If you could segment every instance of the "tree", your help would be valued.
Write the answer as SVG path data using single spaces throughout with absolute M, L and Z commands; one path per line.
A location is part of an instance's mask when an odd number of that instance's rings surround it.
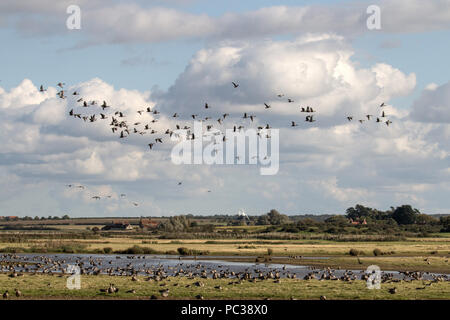
M 401 207 L 397 207 L 394 211 L 392 215 L 392 218 L 400 225 L 404 225 L 413 224 L 416 222 L 417 216 L 420 212 L 416 209 L 414 209 L 409 205 L 402 205 Z
M 68 216 L 67 214 L 63 216 L 62 219 L 66 219 L 64 220 L 69 219 L 70 219 L 69 214 Z
M 426 214 L 419 214 L 416 216 L 416 220 L 415 222 L 416 224 L 425 225 L 433 225 L 439 222 L 438 221 L 436 218 Z
M 263 216 L 262 221 L 267 222 L 269 222 L 265 224 L 275 225 L 289 224 L 291 221 L 287 215 L 281 214 L 276 210 L 274 209 L 272 209 L 269 213 L 265 215 L 266 217 Z
M 441 231 L 442 232 L 450 232 L 450 216 L 443 216 L 441 217 L 440 218 L 440 224 L 442 224 L 443 228 Z
M 161 223 L 158 227 L 160 229 L 167 232 L 179 232 L 186 231 L 190 228 L 190 223 L 189 219 L 185 216 L 173 216 L 175 217 L 170 217 L 168 221 L 165 221 Z
M 270 223 L 269 217 L 267 215 L 263 215 L 259 217 L 258 216 L 257 225 L 269 225 Z
M 348 219 L 357 220 L 363 220 L 364 218 L 383 219 L 383 218 L 386 214 L 383 212 L 358 204 L 354 207 L 351 207 L 346 210 L 346 216 Z
M 349 223 L 346 217 L 341 215 L 337 215 L 326 219 L 325 221 L 326 223 L 335 225 L 339 226 L 343 226 L 348 224 Z

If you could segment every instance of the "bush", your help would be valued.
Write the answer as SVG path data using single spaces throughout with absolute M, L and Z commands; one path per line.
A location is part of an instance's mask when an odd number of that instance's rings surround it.
M 134 246 L 127 249 L 123 251 L 119 251 L 115 253 L 130 254 L 154 254 L 158 252 L 153 249 L 149 248 L 141 247 L 137 245 L 134 245 Z
M 109 254 L 113 252 L 113 249 L 110 247 L 105 247 L 104 249 L 103 247 L 103 251 L 105 254 Z
M 273 249 L 269 248 L 267 250 L 267 254 L 270 256 L 272 256 L 273 252 Z
M 201 255 L 209 255 L 209 251 L 206 250 L 206 251 L 190 249 L 183 247 L 181 247 L 177 249 L 179 255 L 188 255 L 192 256 Z
M 181 255 L 190 255 L 190 251 L 189 249 L 184 247 L 181 247 L 177 249 L 178 253 Z
M 26 252 L 26 249 L 22 247 L 5 247 L 0 250 L 0 252 L 9 253 L 21 253 Z
M 352 256 L 357 256 L 361 254 L 361 252 L 359 250 L 355 249 L 351 248 L 353 249 L 350 249 L 349 254 Z
M 379 256 L 383 254 L 383 252 L 379 249 L 377 248 L 373 250 L 374 257 L 375 256 Z

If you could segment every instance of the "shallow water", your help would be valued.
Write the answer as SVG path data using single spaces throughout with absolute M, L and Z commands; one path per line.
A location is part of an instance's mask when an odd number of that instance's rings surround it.
M 144 275 L 154 275 L 158 270 L 169 276 L 175 275 L 181 268 L 185 272 L 180 275 L 186 275 L 190 273 L 194 276 L 200 276 L 203 270 L 207 273 L 208 277 L 212 277 L 212 271 L 231 273 L 248 273 L 256 277 L 259 273 L 267 274 L 271 272 L 279 272 L 281 279 L 294 275 L 299 279 L 312 272 L 319 276 L 325 272 L 323 269 L 306 266 L 243 262 L 232 262 L 221 260 L 226 257 L 215 257 L 206 259 L 190 257 L 182 257 L 181 261 L 177 256 L 155 255 L 115 255 L 93 254 L 1 254 L 0 261 L 4 262 L 0 268 L 0 272 L 13 272 L 60 273 L 70 265 L 75 265 L 81 268 L 83 274 L 92 274 L 96 273 L 129 276 L 133 274 Z M 402 273 L 382 270 L 381 275 L 391 274 L 396 279 L 411 279 Z M 450 274 L 441 274 L 423 273 L 423 280 L 429 280 L 436 276 L 441 275 L 450 281 Z M 359 279 L 364 272 L 363 270 L 351 270 L 350 274 Z M 334 269 L 333 274 L 337 277 L 343 276 L 346 270 L 338 270 Z M 256 258 L 254 257 L 237 257 L 241 258 Z

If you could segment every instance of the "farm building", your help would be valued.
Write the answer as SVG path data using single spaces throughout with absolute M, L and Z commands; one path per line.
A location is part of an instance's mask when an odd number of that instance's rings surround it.
M 139 224 L 140 227 L 144 229 L 156 229 L 158 227 L 159 223 L 156 221 L 149 219 L 147 219 L 141 218 Z
M 102 230 L 133 230 L 133 228 L 129 223 L 121 222 L 112 222 L 112 223 L 107 225 L 102 228 Z

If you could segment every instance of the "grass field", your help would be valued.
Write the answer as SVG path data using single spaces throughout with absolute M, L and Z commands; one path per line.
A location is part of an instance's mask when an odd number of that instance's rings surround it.
M 352 241 L 340 242 L 324 240 L 256 240 L 252 239 L 244 240 L 177 240 L 135 239 L 131 237 L 113 238 L 104 237 L 100 239 L 78 239 L 56 240 L 40 239 L 26 240 L 19 242 L 0 243 L 0 249 L 6 247 L 20 247 L 27 248 L 43 246 L 51 247 L 53 245 L 79 244 L 86 245 L 86 251 L 110 247 L 114 250 L 123 250 L 135 245 L 150 248 L 162 253 L 170 251 L 175 251 L 181 246 L 191 249 L 207 251 L 212 255 L 261 255 L 266 254 L 268 248 L 272 249 L 275 256 L 303 255 L 308 256 L 346 256 L 351 248 L 362 251 L 362 256 L 373 256 L 373 250 L 377 248 L 383 252 L 398 256 L 437 255 L 446 256 L 450 255 L 450 238 L 414 238 L 403 241 L 392 241 L 374 242 Z
M 151 248 L 154 252 L 162 254 L 169 253 L 175 254 L 180 246 L 209 253 L 201 258 L 212 259 L 216 256 L 228 256 L 228 261 L 240 256 L 250 256 L 255 257 L 247 260 L 254 263 L 257 256 L 267 258 L 268 249 L 273 250 L 270 262 L 275 263 L 319 266 L 323 267 L 363 269 L 372 264 L 376 264 L 383 270 L 394 270 L 425 271 L 443 273 L 450 273 L 450 238 L 414 238 L 403 241 L 363 242 L 359 241 L 351 242 L 341 242 L 322 240 L 256 240 L 252 239 L 244 240 L 177 240 L 135 239 L 131 237 L 115 238 L 59 240 L 38 239 L 9 243 L 0 243 L 0 252 L 7 248 L 18 248 L 22 250 L 42 252 L 56 252 L 65 246 L 71 248 L 76 247 L 76 253 L 90 253 L 110 247 L 114 251 L 121 251 L 136 245 L 145 248 Z M 348 251 L 352 248 L 362 252 L 358 257 L 351 256 Z M 377 248 L 384 254 L 380 256 L 374 256 L 373 250 Z M 289 256 L 296 256 L 309 257 L 309 259 L 293 259 Z M 311 259 L 311 257 L 327 257 L 327 259 Z
M 169 289 L 169 299 L 195 299 L 196 295 L 201 295 L 206 299 L 262 299 L 266 298 L 275 299 L 319 299 L 322 294 L 329 299 L 450 299 L 450 282 L 439 282 L 420 290 L 426 282 L 418 281 L 381 284 L 381 289 L 367 289 L 365 282 L 360 280 L 351 282 L 287 279 L 282 279 L 280 284 L 270 280 L 259 281 L 254 283 L 244 281 L 240 284 L 229 285 L 230 279 L 192 279 L 173 277 L 160 282 L 150 281 L 145 281 L 146 277 L 137 277 L 141 281 L 133 282 L 130 277 L 112 277 L 104 275 L 96 276 L 81 276 L 81 290 L 70 290 L 66 288 L 66 282 L 67 276 L 35 275 L 26 275 L 22 277 L 10 278 L 5 274 L 0 274 L 0 290 L 2 294 L 7 289 L 12 299 L 18 299 L 14 295 L 14 289 L 17 288 L 25 295 L 19 299 L 148 299 L 152 294 L 162 298 L 158 290 Z M 119 292 L 114 294 L 101 293 L 99 289 L 108 287 L 110 283 L 114 283 L 115 287 L 119 288 Z M 398 289 L 396 294 L 390 294 L 387 290 L 394 287 Z M 201 287 L 194 286 L 198 280 L 205 285 Z M 137 293 L 125 293 L 133 288 Z M 219 285 L 223 289 L 215 289 Z

